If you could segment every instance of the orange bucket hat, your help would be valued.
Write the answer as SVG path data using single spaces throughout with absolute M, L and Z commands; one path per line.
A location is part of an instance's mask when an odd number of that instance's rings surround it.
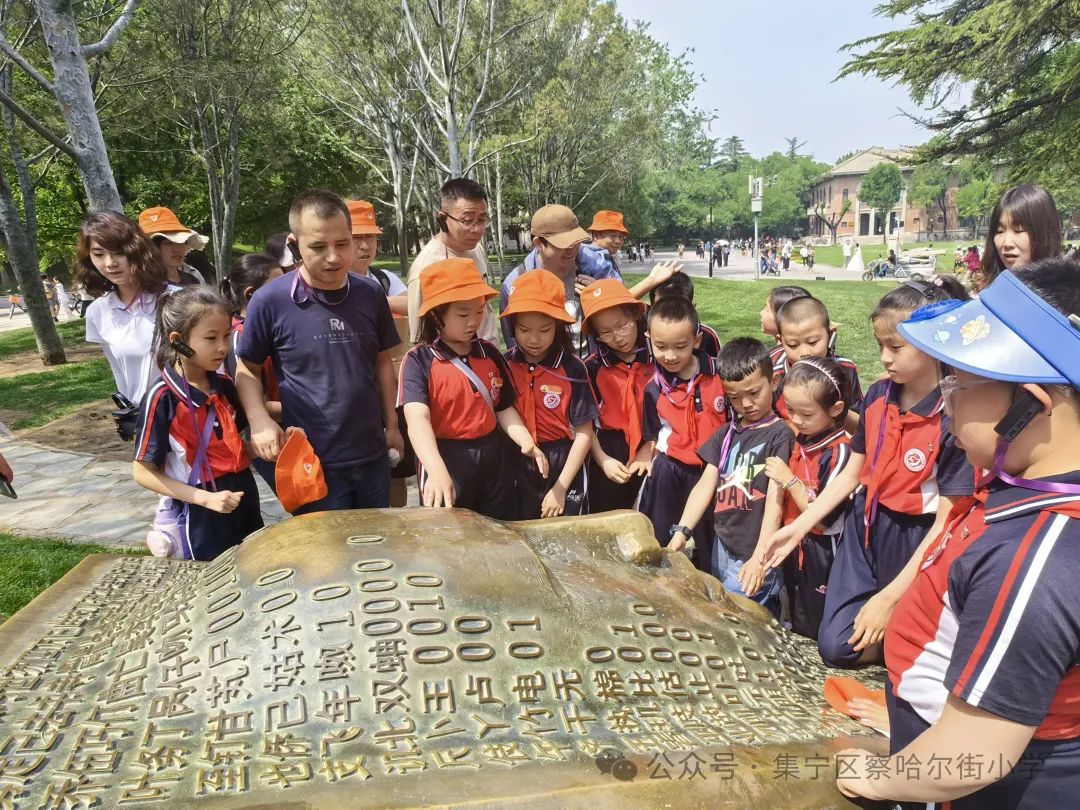
M 568 314 L 565 308 L 565 288 L 563 282 L 550 272 L 541 268 L 520 274 L 509 290 L 509 303 L 499 317 L 504 318 L 519 313 L 539 313 L 567 323 L 573 323 L 574 318 Z
M 171 209 L 164 207 L 152 207 L 141 212 L 138 219 L 139 227 L 149 239 L 160 235 L 171 242 L 178 244 L 192 242 L 192 246 L 199 250 L 207 245 L 208 239 L 182 224 Z
M 473 260 L 466 258 L 448 258 L 434 263 L 423 270 L 420 277 L 423 302 L 417 314 L 421 317 L 433 309 L 444 304 L 481 298 L 487 300 L 498 295 L 497 291 L 488 286 Z
M 303 506 L 326 497 L 328 490 L 321 464 L 303 430 L 291 429 L 276 461 L 275 476 L 277 495 L 285 511 L 291 513 Z
M 379 235 L 383 232 L 377 225 L 374 207 L 370 202 L 361 200 L 347 200 L 346 204 L 350 215 L 352 231 L 352 235 Z
M 828 704 L 836 711 L 847 716 L 851 716 L 847 706 L 849 700 L 860 698 L 875 702 L 885 707 L 885 696 L 883 690 L 872 690 L 853 678 L 831 676 L 826 678 L 824 685 L 824 697 Z
M 589 319 L 594 315 L 604 310 L 615 307 L 626 306 L 633 308 L 639 315 L 644 312 L 645 306 L 641 301 L 637 300 L 621 282 L 615 279 L 601 279 L 591 284 L 582 290 L 580 298 L 583 314 L 583 330 L 587 327 Z
M 595 232 L 614 231 L 628 235 L 629 233 L 625 226 L 624 221 L 623 214 L 619 212 L 607 210 L 600 210 L 595 213 L 593 220 L 587 230 L 591 233 Z

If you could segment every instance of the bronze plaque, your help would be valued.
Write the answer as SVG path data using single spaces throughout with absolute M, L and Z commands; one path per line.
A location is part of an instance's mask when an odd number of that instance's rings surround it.
M 80 807 L 369 808 L 436 806 L 629 808 L 634 807 L 847 807 L 835 786 L 833 754 L 865 730 L 827 709 L 821 697 L 825 668 L 758 606 L 725 594 L 716 579 L 699 574 L 681 554 L 662 553 L 646 520 L 635 512 L 504 525 L 466 511 L 414 509 L 324 513 L 298 517 L 262 531 L 210 564 L 96 554 L 0 627 L 0 810 L 73 810 Z

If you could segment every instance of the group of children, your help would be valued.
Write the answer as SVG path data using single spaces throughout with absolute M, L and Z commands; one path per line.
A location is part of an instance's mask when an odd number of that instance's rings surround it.
M 1080 597 L 1074 583 L 1080 568 L 1080 482 L 1075 453 L 1080 431 L 1080 267 L 1031 249 L 1030 266 L 1009 266 L 973 300 L 954 278 L 904 282 L 886 293 L 869 316 L 886 374 L 863 393 L 855 364 L 835 355 L 837 331 L 824 304 L 800 287 L 773 287 L 760 318 L 772 345 L 744 336 L 724 343 L 699 320 L 690 279 L 680 273 L 654 291 L 648 308 L 615 279 L 598 280 L 581 290 L 582 331 L 596 348 L 584 362 L 570 348 L 564 283 L 541 268 L 518 276 L 503 312 L 517 344 L 505 354 L 476 335 L 489 302 L 495 295 L 470 259 L 447 258 L 423 272 L 422 338 L 401 361 L 398 396 L 415 456 L 423 505 L 465 507 L 498 519 L 530 519 L 636 507 L 650 518 L 659 543 L 686 554 L 728 588 L 777 612 L 785 588 L 793 629 L 816 639 L 825 662 L 844 667 L 885 659 L 893 762 L 886 768 L 855 749 L 837 784 L 848 795 L 969 807 L 1039 807 L 1071 802 L 1080 772 Z M 182 543 L 170 552 L 201 559 L 200 545 L 233 544 L 262 525 L 241 408 L 229 374 L 248 299 L 281 268 L 257 257 L 242 259 L 220 292 L 201 286 L 170 292 L 157 307 L 155 334 L 161 375 L 143 399 L 136 439 L 136 479 L 165 498 L 163 506 Z M 119 291 L 120 315 L 141 301 L 137 270 L 124 253 L 89 239 L 86 259 Z M 934 777 L 909 764 L 936 757 L 1001 759 L 1003 766 Z M 274 388 L 266 385 L 267 409 L 274 413 Z

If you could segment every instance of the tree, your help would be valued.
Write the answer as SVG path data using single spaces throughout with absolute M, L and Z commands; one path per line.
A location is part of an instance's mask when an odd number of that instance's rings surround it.
M 739 136 L 732 135 L 723 141 L 720 148 L 720 154 L 727 163 L 729 168 L 733 169 L 737 167 L 741 159 L 750 156 L 744 146 L 743 140 Z
M 848 44 L 845 49 L 856 54 L 840 70 L 839 77 L 858 73 L 905 84 L 917 104 L 930 108 L 930 116 L 919 121 L 939 135 L 919 152 L 924 159 L 984 157 L 1006 162 L 1011 179 L 1031 176 L 1050 167 L 1070 168 L 1074 179 L 1080 139 L 1080 2 L 1059 0 L 887 0 L 877 7 L 877 14 L 903 22 L 904 27 Z
M 958 215 L 972 223 L 975 239 L 979 237 L 979 229 L 985 222 L 992 209 L 998 195 L 995 187 L 991 179 L 988 175 L 973 177 L 958 189 L 955 201 Z
M 887 243 L 889 214 L 900 199 L 903 187 L 903 180 L 899 169 L 895 164 L 888 162 L 883 162 L 872 168 L 865 176 L 859 189 L 858 194 L 860 200 L 879 212 L 885 219 L 885 225 L 883 229 L 883 244 Z
M 958 164 L 947 164 L 940 160 L 929 160 L 916 166 L 913 172 L 908 192 L 908 201 L 925 208 L 928 214 L 934 209 L 940 212 L 945 231 L 950 230 L 949 215 L 949 191 L 955 182 L 960 182 L 962 169 Z
M 850 198 L 844 198 L 839 213 L 827 212 L 825 201 L 819 201 L 815 207 L 815 216 L 829 228 L 831 236 L 831 244 L 836 245 L 836 232 L 845 215 L 850 209 L 852 204 Z
M 538 71 L 517 52 L 516 37 L 521 30 L 543 19 L 546 14 L 526 14 L 520 5 L 485 0 L 481 9 L 470 14 L 471 0 L 458 0 L 452 11 L 445 2 L 400 0 L 406 36 L 415 54 L 403 77 L 418 92 L 430 121 L 434 122 L 440 139 L 432 139 L 417 120 L 411 124 L 419 149 L 449 177 L 468 176 L 482 159 L 476 156 L 484 125 L 499 111 L 530 89 Z M 501 85 L 497 78 L 505 74 L 515 77 L 506 85 Z
M 789 160 L 794 161 L 798 156 L 798 150 L 806 145 L 807 141 L 801 141 L 796 137 L 783 139 L 788 143 L 788 148 L 786 153 Z

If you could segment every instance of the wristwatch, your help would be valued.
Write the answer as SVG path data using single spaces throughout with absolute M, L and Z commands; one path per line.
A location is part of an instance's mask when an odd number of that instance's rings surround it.
M 673 524 L 669 529 L 669 539 L 673 538 L 676 533 L 683 533 L 688 538 L 690 538 L 692 534 L 692 530 L 685 526 L 677 524 Z

